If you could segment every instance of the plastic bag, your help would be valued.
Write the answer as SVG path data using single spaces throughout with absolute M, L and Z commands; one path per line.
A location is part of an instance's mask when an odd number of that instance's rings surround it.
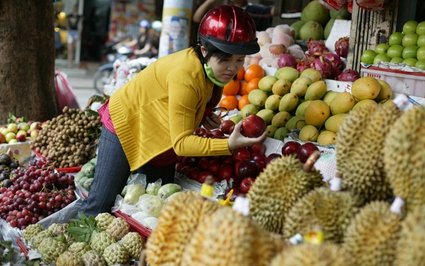
M 361 8 L 367 10 L 375 11 L 379 11 L 384 10 L 384 4 L 385 0 L 356 0 L 357 5 Z
M 148 214 L 149 216 L 158 217 L 165 203 L 162 199 L 156 196 L 149 194 L 145 194 L 141 196 L 140 196 L 139 200 L 136 205 L 136 206 L 144 212 Z
M 80 109 L 77 99 L 72 89 L 67 80 L 67 76 L 65 73 L 61 72 L 56 72 L 55 75 L 55 84 L 56 94 L 58 105 L 58 112 L 61 114 L 64 107 L 67 106 L 71 108 L 78 109 Z
M 154 182 L 148 184 L 146 188 L 146 193 L 148 194 L 155 195 L 155 197 L 158 193 L 158 189 L 159 190 L 162 184 L 162 179 L 159 179 Z

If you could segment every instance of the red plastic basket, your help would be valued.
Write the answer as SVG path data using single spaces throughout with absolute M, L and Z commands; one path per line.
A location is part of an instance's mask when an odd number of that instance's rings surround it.
M 28 260 L 28 254 L 29 250 L 28 248 L 23 241 L 21 237 L 19 237 L 16 241 L 16 243 L 20 249 L 21 251 L 26 257 Z
M 79 172 L 82 168 L 82 166 L 78 166 L 76 167 L 60 168 L 56 168 L 57 172 L 59 172 L 63 171 L 67 173 L 74 173 Z
M 151 229 L 147 228 L 135 220 L 135 219 L 119 210 L 115 212 L 112 213 L 117 217 L 118 217 L 122 218 L 127 221 L 130 226 L 130 230 L 134 232 L 138 232 L 146 242 L 147 239 L 150 235 L 152 231 Z

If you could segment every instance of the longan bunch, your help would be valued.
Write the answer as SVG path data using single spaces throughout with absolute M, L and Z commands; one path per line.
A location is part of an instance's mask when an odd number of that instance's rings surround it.
M 94 157 L 101 129 L 101 124 L 98 113 L 94 111 L 70 108 L 66 106 L 60 115 L 47 121 L 40 131 L 38 136 L 32 145 L 32 149 L 39 153 L 44 157 L 51 158 L 54 163 L 54 167 L 61 168 L 73 167 L 82 165 Z

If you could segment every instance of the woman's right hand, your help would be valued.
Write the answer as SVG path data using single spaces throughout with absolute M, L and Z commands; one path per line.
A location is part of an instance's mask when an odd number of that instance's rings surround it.
M 240 131 L 241 129 L 242 122 L 240 122 L 235 125 L 233 130 L 230 136 L 229 135 L 228 144 L 229 150 L 233 151 L 234 150 L 238 148 L 250 146 L 256 143 L 261 142 L 266 138 L 266 132 L 263 133 L 260 137 L 254 138 L 246 137 L 242 135 Z

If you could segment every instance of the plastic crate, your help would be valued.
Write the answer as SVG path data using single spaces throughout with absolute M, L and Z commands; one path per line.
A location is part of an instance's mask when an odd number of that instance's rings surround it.
M 146 242 L 152 231 L 151 229 L 147 228 L 138 222 L 130 216 L 118 210 L 118 211 L 112 213 L 117 217 L 118 217 L 122 218 L 127 221 L 127 222 L 130 226 L 130 231 L 135 232 L 137 232 L 141 235 L 145 242 Z

